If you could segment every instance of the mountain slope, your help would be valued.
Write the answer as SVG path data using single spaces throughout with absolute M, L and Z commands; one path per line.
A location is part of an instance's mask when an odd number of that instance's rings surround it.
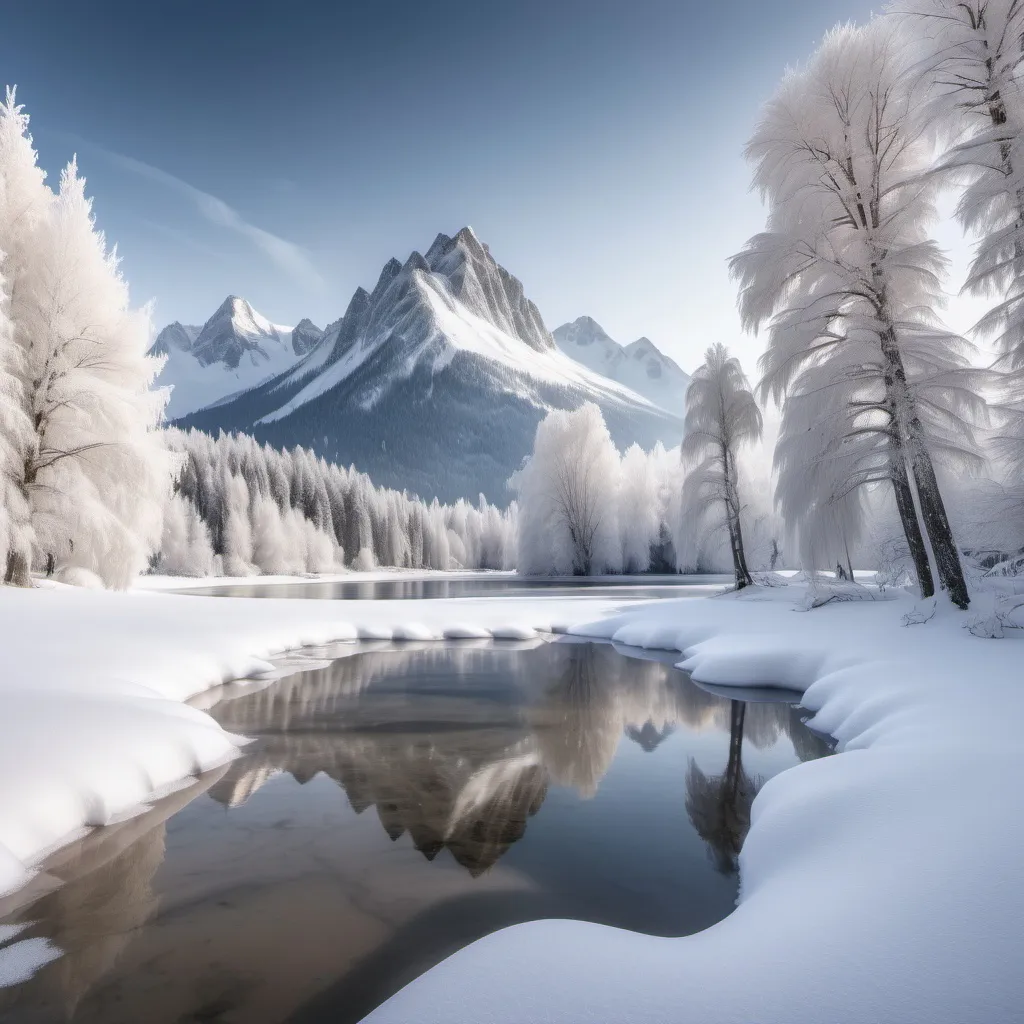
M 248 389 L 287 369 L 318 344 L 323 334 L 310 321 L 304 320 L 294 329 L 273 324 L 256 312 L 247 301 L 230 295 L 202 328 L 174 323 L 162 330 L 151 349 L 151 353 L 166 355 L 167 361 L 156 381 L 157 386 L 173 386 L 167 413 L 169 419 L 175 419 Z
M 554 341 L 563 352 L 592 370 L 619 382 L 632 389 L 663 409 L 676 415 L 682 415 L 686 389 L 691 378 L 673 360 L 666 356 L 645 336 L 623 347 L 614 341 L 595 320 L 585 315 L 570 323 L 564 324 L 553 332 Z
M 290 368 L 240 395 L 182 418 L 179 424 L 213 431 L 240 429 L 280 447 L 301 444 L 330 459 L 358 466 L 379 484 L 407 489 L 429 499 L 475 498 L 481 491 L 498 503 L 507 499 L 506 480 L 530 451 L 537 422 L 552 408 L 574 408 L 589 400 L 600 406 L 618 444 L 679 441 L 682 423 L 626 387 L 585 368 L 559 350 L 519 281 L 500 266 L 470 228 L 452 237 L 439 235 L 424 256 L 414 251 L 404 264 L 393 259 L 385 265 L 373 290 L 357 289 L 344 316 L 326 329 L 322 341 Z

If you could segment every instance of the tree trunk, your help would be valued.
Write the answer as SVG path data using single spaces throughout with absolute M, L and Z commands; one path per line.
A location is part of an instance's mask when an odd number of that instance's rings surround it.
M 941 495 L 930 455 L 919 442 L 913 446 L 912 466 L 924 523 L 935 557 L 940 586 L 947 591 L 953 603 L 962 609 L 967 609 L 970 600 L 959 554 Z
M 22 551 L 10 551 L 8 553 L 4 583 L 22 587 L 31 587 L 30 565 L 26 554 Z
M 889 458 L 892 481 L 897 507 L 910 553 L 915 569 L 922 598 L 932 597 L 934 593 L 934 583 L 926 549 L 911 490 L 906 465 L 901 448 L 896 438 L 890 437 L 890 449 Z
M 754 581 L 749 571 L 745 557 L 740 520 L 738 513 L 735 514 L 734 521 L 730 526 L 731 531 L 734 530 L 734 564 L 736 580 L 736 588 L 741 589 L 746 586 L 753 585 Z
M 960 559 L 941 495 L 930 454 L 926 446 L 923 426 L 917 413 L 894 332 L 891 326 L 882 336 L 882 349 L 886 364 L 885 381 L 891 395 L 896 428 L 901 441 L 906 445 L 921 507 L 922 518 L 936 561 L 939 587 L 947 591 L 954 604 L 965 610 L 969 604 L 969 597 Z M 922 596 L 931 596 L 925 593 L 922 585 Z
M 740 590 L 754 582 L 747 566 L 743 545 L 740 518 L 740 505 L 737 486 L 734 477 L 734 460 L 728 444 L 722 444 L 721 449 L 723 467 L 725 492 L 724 500 L 727 526 L 729 532 L 730 544 L 734 566 L 735 589 Z

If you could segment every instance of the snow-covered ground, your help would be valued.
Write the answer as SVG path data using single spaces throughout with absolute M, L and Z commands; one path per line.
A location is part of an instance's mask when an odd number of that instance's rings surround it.
M 1024 716 L 1024 635 L 1012 630 L 1004 641 L 980 640 L 961 627 L 965 617 L 944 606 L 923 625 L 902 626 L 909 598 L 832 604 L 801 613 L 804 586 L 797 584 L 734 597 L 643 602 L 538 596 L 379 602 L 209 598 L 143 593 L 118 594 L 53 587 L 26 592 L 0 588 L 0 611 L 8 630 L 7 670 L 0 684 L 0 773 L 0 890 L 22 885 L 43 855 L 89 826 L 121 820 L 158 794 L 234 755 L 238 741 L 184 699 L 225 680 L 274 672 L 267 656 L 287 648 L 356 638 L 523 637 L 561 629 L 629 644 L 684 652 L 682 663 L 700 681 L 724 685 L 764 684 L 803 689 L 817 726 L 838 738 L 840 756 L 802 764 L 770 780 L 759 793 L 741 860 L 741 896 L 737 910 L 718 926 L 684 939 L 655 938 L 577 922 L 548 921 L 508 928 L 466 948 L 397 994 L 368 1018 L 374 1024 L 552 1021 L 623 1022 L 940 1022 L 1024 1020 L 1024 982 L 1019 971 L 1024 895 L 1018 880 L 1024 813 L 1018 731 Z

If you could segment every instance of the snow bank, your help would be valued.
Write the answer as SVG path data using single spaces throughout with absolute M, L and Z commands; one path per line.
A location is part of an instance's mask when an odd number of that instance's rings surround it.
M 800 764 L 768 781 L 755 800 L 750 831 L 741 854 L 741 896 L 735 913 L 706 932 L 680 939 L 651 937 L 580 922 L 550 921 L 514 926 L 474 943 L 408 986 L 367 1018 L 367 1023 L 519 1024 L 523 1021 L 677 1024 L 683 1021 L 798 1024 L 883 1022 L 934 1024 L 1024 1020 L 1024 977 L 1020 970 L 1024 901 L 1019 868 L 1024 816 L 1019 733 L 1024 712 L 1024 636 L 1012 633 L 1003 641 L 980 640 L 961 627 L 966 617 L 944 607 L 925 625 L 901 626 L 909 601 L 833 605 L 797 612 L 803 585 L 707 601 L 661 601 L 574 628 L 574 633 L 685 653 L 681 664 L 699 680 L 721 684 L 765 684 L 805 690 L 804 704 L 817 713 L 813 724 L 838 738 L 840 756 Z
M 94 826 L 116 822 L 143 810 L 150 801 L 235 756 L 242 739 L 227 733 L 203 711 L 182 703 L 202 691 L 227 681 L 273 674 L 272 655 L 298 647 L 364 639 L 427 640 L 449 638 L 527 639 L 620 607 L 626 601 L 529 598 L 393 601 L 388 602 L 211 598 L 139 592 L 124 594 L 47 584 L 32 590 L 0 588 L 0 620 L 5 624 L 4 667 L 0 687 L 0 895 L 25 885 L 46 855 Z

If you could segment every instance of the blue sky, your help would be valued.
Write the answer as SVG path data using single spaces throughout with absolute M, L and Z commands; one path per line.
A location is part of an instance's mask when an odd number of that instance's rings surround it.
M 721 339 L 750 359 L 760 346 L 741 340 L 724 260 L 761 226 L 760 202 L 750 194 L 741 146 L 785 66 L 806 57 L 826 29 L 838 20 L 867 18 L 871 4 L 857 0 L 743 0 L 731 3 L 588 0 L 348 3 L 100 0 L 89 5 L 39 0 L 5 9 L 0 68 L 30 113 L 41 160 L 55 182 L 60 166 L 77 150 L 101 226 L 118 246 L 135 301 L 156 300 L 156 322 L 202 322 L 229 292 L 243 295 L 272 320 L 290 324 L 307 315 L 321 326 L 341 315 L 356 285 L 372 285 L 382 264 L 470 223 L 504 266 L 521 278 L 551 328 L 581 314 L 592 315 L 623 343 L 644 334 L 690 369 L 708 344 Z

